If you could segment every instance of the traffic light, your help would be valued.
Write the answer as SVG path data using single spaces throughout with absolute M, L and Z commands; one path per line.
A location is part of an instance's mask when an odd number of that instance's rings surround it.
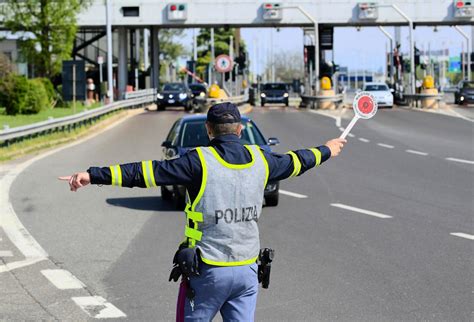
M 268 21 L 275 21 L 282 20 L 282 16 L 281 3 L 264 3 L 262 4 L 263 16 L 263 20 Z
M 358 3 L 358 16 L 359 20 L 376 20 L 378 17 L 378 11 L 377 4 L 374 2 L 361 2 L 363 3 Z
M 304 55 L 305 63 L 308 73 L 310 70 L 310 65 L 313 70 L 315 69 L 315 49 L 314 45 L 305 45 L 304 48 Z
M 169 3 L 167 7 L 167 17 L 169 21 L 183 21 L 187 19 L 187 4 L 183 3 Z
M 474 1 L 470 0 L 454 0 L 454 15 L 456 18 L 465 19 L 469 19 L 473 17 L 474 17 Z
M 242 76 L 247 66 L 247 60 L 246 53 L 244 52 L 240 52 L 239 56 L 234 59 L 235 63 L 238 64 L 238 74 Z

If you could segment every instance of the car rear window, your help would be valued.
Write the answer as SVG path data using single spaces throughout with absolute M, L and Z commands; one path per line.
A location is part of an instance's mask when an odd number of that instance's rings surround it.
M 189 147 L 206 146 L 209 144 L 209 140 L 205 126 L 205 121 L 192 121 L 190 122 L 185 122 L 182 126 L 182 132 L 179 144 L 179 146 L 189 148 Z M 244 126 L 242 131 L 241 140 L 242 144 L 249 144 L 264 145 L 266 144 L 265 140 L 260 132 L 252 121 L 248 121 L 246 122 L 242 122 L 243 126 Z
M 287 89 L 285 84 L 264 84 L 263 86 L 263 90 L 285 90 Z
M 464 82 L 463 84 L 463 88 L 468 88 L 473 89 L 474 87 L 474 82 Z
M 366 85 L 365 88 L 366 91 L 388 91 L 388 89 L 387 85 L 381 84 L 380 85 L 376 84 L 377 85 Z

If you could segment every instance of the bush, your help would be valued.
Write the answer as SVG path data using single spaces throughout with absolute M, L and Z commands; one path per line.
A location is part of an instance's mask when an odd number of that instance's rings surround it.
M 6 115 L 27 114 L 34 114 L 44 109 L 48 108 L 50 104 L 47 91 L 42 80 L 35 79 L 30 80 L 25 77 L 14 74 L 10 74 L 0 80 L 0 105 L 6 107 Z
M 56 90 L 55 92 L 54 86 L 50 80 L 51 79 L 45 78 L 37 78 L 37 80 L 41 81 L 46 91 L 48 97 L 48 101 L 50 104 L 56 101 L 58 99 Z

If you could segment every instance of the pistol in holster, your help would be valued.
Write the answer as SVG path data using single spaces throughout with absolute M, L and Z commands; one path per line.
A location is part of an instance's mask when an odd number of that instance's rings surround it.
M 275 251 L 273 249 L 269 248 L 264 248 L 260 250 L 258 260 L 258 279 L 259 283 L 261 283 L 263 288 L 267 289 L 269 286 L 270 280 L 271 264 L 274 258 Z

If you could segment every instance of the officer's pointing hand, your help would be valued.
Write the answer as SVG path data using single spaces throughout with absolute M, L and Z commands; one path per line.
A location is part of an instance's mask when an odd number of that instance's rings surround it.
M 89 184 L 90 184 L 90 176 L 88 172 L 79 172 L 81 173 L 76 173 L 70 176 L 62 176 L 57 179 L 69 182 L 70 190 L 75 192 L 78 189 Z
M 325 145 L 330 149 L 331 153 L 331 157 L 334 157 L 338 155 L 341 151 L 344 145 L 347 141 L 346 139 L 338 138 L 328 141 Z

